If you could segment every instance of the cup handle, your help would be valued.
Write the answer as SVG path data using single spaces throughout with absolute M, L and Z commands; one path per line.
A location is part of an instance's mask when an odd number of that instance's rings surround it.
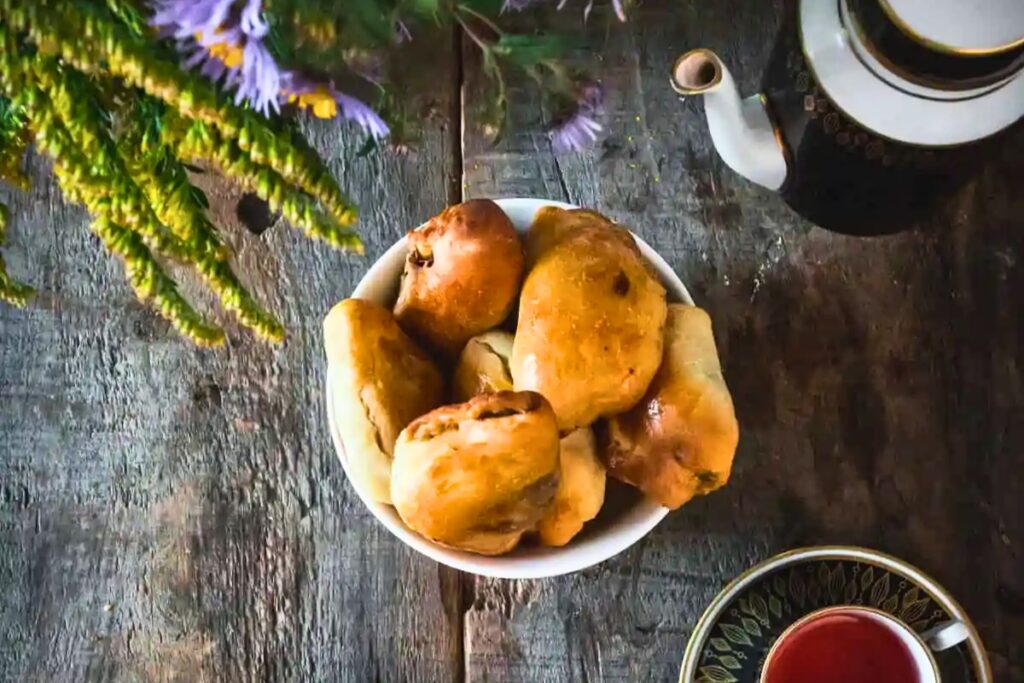
M 937 652 L 951 648 L 968 639 L 970 634 L 964 623 L 956 620 L 951 620 L 939 624 L 920 635 L 921 639 L 927 644 L 930 649 Z

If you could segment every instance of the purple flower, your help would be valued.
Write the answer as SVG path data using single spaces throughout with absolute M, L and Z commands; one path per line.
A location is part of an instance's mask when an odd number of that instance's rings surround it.
M 588 114 L 578 111 L 550 131 L 552 143 L 556 151 L 563 152 L 579 151 L 588 146 L 597 139 L 597 135 L 604 129 Z
M 234 90 L 236 104 L 245 102 L 264 115 L 279 111 L 282 98 L 286 98 L 312 110 L 320 118 L 332 118 L 339 110 L 345 118 L 358 124 L 377 140 L 388 135 L 390 129 L 380 116 L 362 101 L 335 89 L 333 83 L 318 83 L 294 72 L 282 70 L 263 41 L 269 30 L 262 12 L 262 0 L 157 0 L 150 23 L 166 35 L 176 38 L 188 55 L 184 63 L 185 68 L 199 68 L 202 75 L 214 82 L 222 82 L 227 90 Z M 405 25 L 398 21 L 396 28 L 398 39 L 411 38 Z
M 389 128 L 382 118 L 367 105 L 358 99 L 335 90 L 331 87 L 331 91 L 341 110 L 342 115 L 348 120 L 357 123 L 373 137 L 379 139 L 386 137 L 390 132 Z
M 279 110 L 281 70 L 262 41 L 269 29 L 262 16 L 262 0 L 159 0 L 150 23 L 165 33 L 178 39 L 184 49 L 192 51 L 185 63 L 186 68 L 201 67 L 200 72 L 215 83 L 223 79 L 227 89 L 235 89 L 235 103 L 247 102 L 256 110 L 266 115 Z
M 572 152 L 581 150 L 595 141 L 603 128 L 595 119 L 603 111 L 603 89 L 598 83 L 587 83 L 578 90 L 574 110 L 555 123 L 549 132 L 553 148 L 560 152 Z
M 242 65 L 237 78 L 236 104 L 246 101 L 256 110 L 266 115 L 270 109 L 279 112 L 280 84 L 281 72 L 269 51 L 261 41 L 251 39 L 246 42 Z
M 240 14 L 239 23 L 243 32 L 250 38 L 262 39 L 269 32 L 269 25 L 262 19 L 261 0 L 247 0 L 246 4 Z
M 154 5 L 154 12 L 149 25 L 163 29 L 175 38 L 184 39 L 193 37 L 197 34 L 213 34 L 224 25 L 236 0 L 158 0 Z
M 385 121 L 371 108 L 360 100 L 337 90 L 332 82 L 325 84 L 316 82 L 296 72 L 285 72 L 282 77 L 282 90 L 291 102 L 295 102 L 301 107 L 311 109 L 316 117 L 323 118 L 332 118 L 339 109 L 343 117 L 359 125 L 375 139 L 385 138 L 391 131 Z

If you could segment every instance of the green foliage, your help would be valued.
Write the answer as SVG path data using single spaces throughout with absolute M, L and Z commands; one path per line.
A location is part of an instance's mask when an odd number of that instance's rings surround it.
M 144 192 L 158 218 L 187 244 L 202 244 L 216 247 L 203 251 L 193 263 L 208 286 L 217 294 L 222 307 L 234 314 L 241 323 L 268 341 L 279 342 L 284 339 L 284 329 L 274 316 L 262 309 L 240 283 L 226 261 L 231 253 L 219 240 L 205 210 L 208 206 L 204 192 L 190 184 L 185 166 L 174 157 L 174 151 L 161 140 L 161 130 L 165 128 L 166 109 L 159 103 L 140 93 L 136 98 L 127 98 L 127 110 L 119 113 L 125 129 L 119 141 L 131 176 Z
M 550 34 L 506 34 L 501 34 L 497 41 L 490 48 L 495 55 L 499 56 L 520 67 L 529 67 L 559 59 L 570 45 L 562 36 Z
M 173 280 L 166 274 L 138 234 L 105 218 L 101 217 L 92 223 L 91 229 L 103 242 L 109 251 L 121 257 L 130 283 L 137 296 L 144 301 L 152 301 L 160 314 L 164 317 L 182 334 L 201 346 L 217 346 L 224 342 L 224 334 L 221 329 L 206 322 L 179 293 Z
M 235 163 L 223 166 L 225 174 L 249 184 L 257 177 L 271 202 L 308 233 L 341 248 L 362 249 L 357 235 L 349 228 L 356 214 L 317 155 L 289 123 L 265 120 L 249 110 L 233 105 L 207 82 L 179 68 L 175 52 L 154 44 L 140 6 L 131 0 L 100 0 L 77 2 L 0 0 L 0 174 L 11 183 L 27 187 L 19 165 L 30 138 L 53 162 L 54 172 L 67 199 L 83 203 L 95 218 L 92 228 L 110 251 L 124 260 L 127 277 L 137 295 L 152 304 L 178 331 L 201 346 L 223 343 L 223 330 L 204 320 L 180 294 L 172 278 L 162 269 L 161 257 L 190 265 L 218 297 L 222 307 L 263 338 L 277 343 L 285 337 L 282 325 L 254 301 L 227 264 L 230 253 L 206 215 L 206 196 L 189 182 L 187 170 L 166 138 L 167 120 L 203 124 L 226 146 L 229 139 Z M 32 290 L 10 279 L 0 260 L 0 298 L 19 306 L 24 304 Z
M 234 142 L 221 136 L 216 128 L 201 121 L 188 122 L 173 112 L 168 112 L 163 131 L 164 139 L 181 161 L 203 161 L 214 165 L 223 173 L 241 182 L 243 186 L 268 202 L 272 210 L 281 212 L 284 217 L 312 238 L 323 240 L 336 247 L 362 251 L 362 244 L 354 234 L 346 230 L 339 230 L 330 219 L 317 209 L 316 205 L 309 196 L 289 186 L 286 179 L 271 168 L 256 163 Z
M 29 186 L 29 182 L 23 171 L 22 161 L 30 141 L 30 136 L 24 108 L 16 104 L 8 98 L 0 97 L 0 175 L 11 184 L 26 191 Z
M 218 299 L 221 307 L 265 340 L 280 342 L 285 334 L 282 325 L 250 296 L 230 267 L 231 252 L 208 217 L 206 196 L 189 181 L 190 162 L 208 164 L 257 194 L 306 235 L 341 249 L 362 251 L 362 244 L 352 227 L 357 215 L 323 161 L 288 118 L 266 118 L 232 100 L 205 77 L 182 68 L 177 46 L 146 25 L 153 8 L 147 0 L 0 0 L 0 178 L 20 188 L 29 189 L 21 164 L 30 143 L 52 159 L 54 173 L 67 200 L 83 203 L 93 217 L 92 230 L 124 264 L 130 285 L 181 333 L 201 345 L 221 344 L 225 333 L 193 309 L 161 265 L 168 259 L 195 271 Z M 262 0 L 262 11 L 271 31 L 264 41 L 280 66 L 316 83 L 331 83 L 378 107 L 390 122 L 393 142 L 415 139 L 422 113 L 403 99 L 410 87 L 409 55 L 423 45 L 450 45 L 453 28 L 481 51 L 485 73 L 493 80 L 495 96 L 487 116 L 497 137 L 505 120 L 507 72 L 518 69 L 550 96 L 571 103 L 579 78 L 562 64 L 562 56 L 578 43 L 558 34 L 508 32 L 498 25 L 504 0 Z M 0 299 L 23 306 L 32 290 L 10 279 L 0 258 Z M 359 155 L 376 153 L 382 142 L 369 137 Z M 0 207 L 0 246 L 6 223 L 6 207 Z
M 554 111 L 571 106 L 576 84 L 585 79 L 569 71 L 562 63 L 568 51 L 583 45 L 579 37 L 560 33 L 519 33 L 501 28 L 509 14 L 502 14 L 503 0 L 314 0 L 263 0 L 271 26 L 269 44 L 277 60 L 306 73 L 332 79 L 357 92 L 381 89 L 382 112 L 392 129 L 391 139 L 401 144 L 416 138 L 420 122 L 413 109 L 405 107 L 399 99 L 409 90 L 406 82 L 410 63 L 421 69 L 430 68 L 415 51 L 419 44 L 448 45 L 453 25 L 460 28 L 470 44 L 481 52 L 485 74 L 492 83 L 493 98 L 478 111 L 486 128 L 499 135 L 505 124 L 507 100 L 506 81 L 513 72 L 526 73 L 547 98 L 554 100 Z M 372 84 L 360 83 L 359 74 L 366 74 L 362 66 L 369 61 L 385 64 L 372 75 Z M 411 43 L 400 38 L 400 24 L 412 34 Z

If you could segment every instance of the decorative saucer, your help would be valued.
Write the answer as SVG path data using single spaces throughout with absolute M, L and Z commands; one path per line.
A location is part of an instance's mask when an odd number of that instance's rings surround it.
M 793 550 L 764 561 L 737 577 L 715 598 L 700 619 L 687 646 L 680 673 L 680 683 L 758 683 L 764 660 L 775 639 L 793 622 L 812 611 L 835 605 L 863 605 L 887 612 L 920 633 L 944 621 L 955 619 L 964 623 L 971 635 L 962 644 L 935 654 L 944 683 L 993 683 L 990 665 L 975 627 L 951 595 L 925 573 L 901 560 L 873 550 L 849 546 L 822 546 Z

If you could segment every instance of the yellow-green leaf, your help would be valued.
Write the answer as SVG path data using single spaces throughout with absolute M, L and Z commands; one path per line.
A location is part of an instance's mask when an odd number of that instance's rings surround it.
M 750 646 L 752 643 L 744 629 L 733 624 L 727 624 L 723 623 L 721 626 L 722 631 L 728 640 L 736 644 Z
M 703 667 L 699 670 L 703 675 L 703 679 L 717 683 L 732 683 L 738 680 L 727 670 L 723 667 L 715 665 Z

